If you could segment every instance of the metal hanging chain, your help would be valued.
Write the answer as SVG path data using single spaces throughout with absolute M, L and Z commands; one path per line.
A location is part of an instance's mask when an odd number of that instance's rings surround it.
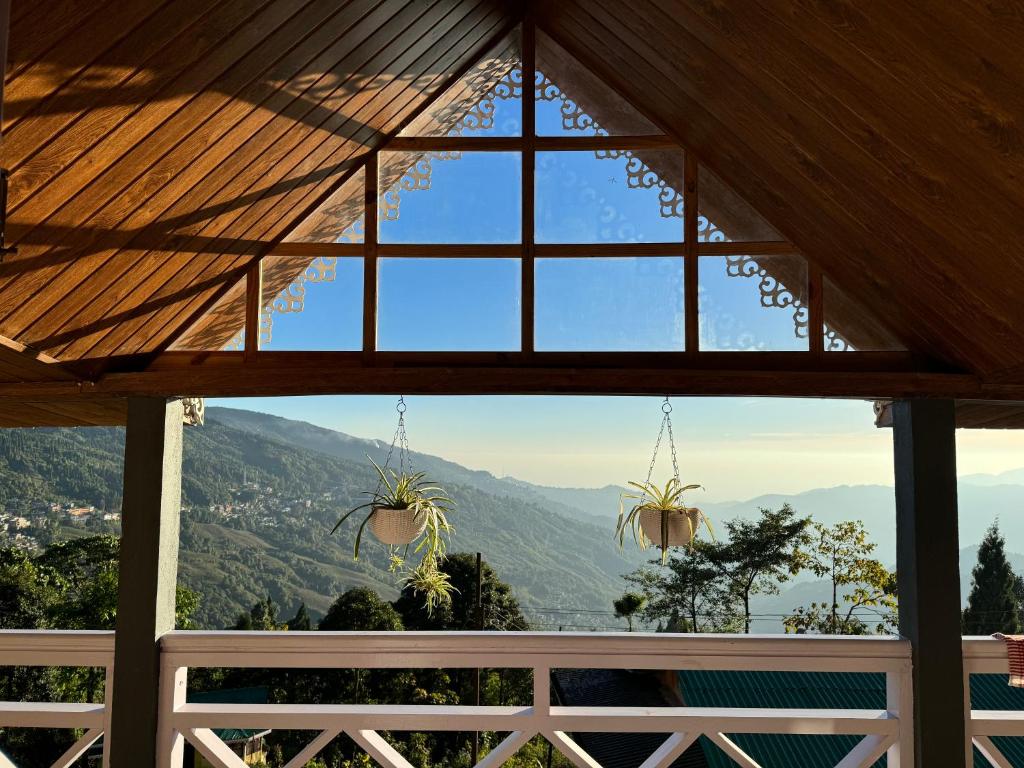
M 671 418 L 672 406 L 667 395 L 661 406 L 663 416 L 650 463 L 645 486 L 649 486 L 652 478 L 661 444 L 667 430 L 674 477 L 677 483 L 681 484 Z M 642 494 L 640 501 L 641 505 L 646 498 L 646 489 Z
M 399 475 L 413 472 L 413 468 L 406 429 L 404 415 L 407 410 L 407 406 L 404 400 L 404 396 L 400 396 L 396 405 L 396 411 L 398 415 L 397 427 L 382 469 L 386 472 L 390 469 L 396 447 L 397 445 L 399 453 L 398 460 L 399 464 L 398 469 Z M 384 481 L 378 480 L 377 493 L 379 493 Z

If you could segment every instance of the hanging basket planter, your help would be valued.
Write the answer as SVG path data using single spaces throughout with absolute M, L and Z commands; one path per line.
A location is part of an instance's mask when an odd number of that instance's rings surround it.
M 368 528 L 376 539 L 390 548 L 390 571 L 401 575 L 403 585 L 424 598 L 426 611 L 430 613 L 439 605 L 451 603 L 452 588 L 449 575 L 441 569 L 449 537 L 454 531 L 447 518 L 455 506 L 444 490 L 428 480 L 424 473 L 413 471 L 406 432 L 404 416 L 406 409 L 404 398 L 400 397 L 397 405 L 398 423 L 393 441 L 382 467 L 368 456 L 377 476 L 376 489 L 364 493 L 368 500 L 343 514 L 331 532 L 335 533 L 350 516 L 367 510 L 355 535 L 353 557 L 358 560 L 364 531 Z M 419 558 L 418 565 L 407 564 L 405 558 L 411 549 Z M 405 555 L 399 553 L 398 547 L 406 547 Z M 397 458 L 397 468 L 392 467 L 392 458 Z
M 410 544 L 424 532 L 427 524 L 427 513 L 422 511 L 417 512 L 411 509 L 399 509 L 382 506 L 375 506 L 372 510 L 369 525 L 371 532 L 382 543 L 394 546 L 402 546 Z
M 685 506 L 682 495 L 701 488 L 699 484 L 683 484 L 680 478 L 671 420 L 672 407 L 667 396 L 662 406 L 663 419 L 657 438 L 646 481 L 628 483 L 637 492 L 624 492 L 620 498 L 620 507 L 616 533 L 619 545 L 623 546 L 626 533 L 631 530 L 634 538 L 642 550 L 651 543 L 662 551 L 662 563 L 666 562 L 669 548 L 691 546 L 702 526 L 711 534 L 710 522 L 699 508 Z M 671 456 L 673 475 L 664 486 L 653 484 L 652 478 L 660 446 L 667 432 Z M 635 501 L 627 511 L 626 500 Z
M 702 520 L 702 514 L 698 508 L 682 508 L 677 510 L 642 509 L 639 514 L 639 523 L 643 533 L 650 542 L 659 549 L 675 546 L 691 546 Z

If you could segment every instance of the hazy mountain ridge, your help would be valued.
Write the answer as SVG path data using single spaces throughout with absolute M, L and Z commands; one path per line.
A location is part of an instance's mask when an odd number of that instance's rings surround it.
M 341 512 L 360 502 L 359 493 L 372 489 L 375 480 L 365 454 L 383 462 L 389 444 L 357 438 L 314 425 L 250 411 L 210 407 L 206 427 L 186 429 L 183 499 L 196 510 L 183 518 L 181 580 L 204 594 L 203 624 L 218 627 L 268 591 L 290 612 L 302 598 L 319 614 L 341 589 L 364 584 L 387 596 L 395 593 L 395 578 L 386 572 L 383 548 L 372 543 L 359 563 L 352 560 L 351 547 L 355 526 L 346 526 L 333 537 L 328 532 Z M 618 624 L 611 616 L 540 613 L 543 608 L 611 611 L 611 600 L 627 587 L 619 576 L 652 559 L 632 546 L 620 553 L 611 537 L 622 489 L 613 485 L 589 489 L 547 487 L 467 468 L 441 458 L 414 452 L 413 463 L 447 486 L 459 501 L 453 551 L 481 551 L 516 592 L 533 619 L 552 624 Z M 35 499 L 78 501 L 107 508 L 119 498 L 124 431 L 110 427 L 85 430 L 0 430 L 0 501 Z M 776 507 L 786 502 L 822 523 L 861 519 L 878 545 L 877 557 L 891 566 L 895 558 L 894 494 L 892 487 L 865 485 L 817 489 L 797 494 L 768 494 L 744 501 L 700 502 L 720 533 L 729 518 L 755 516 L 759 507 Z M 1003 482 L 1017 476 L 1013 473 L 963 477 L 960 486 L 963 595 L 969 590 L 977 543 L 997 516 L 1011 551 L 1024 549 L 1024 517 L 1014 513 L 1024 508 L 1024 486 Z M 247 476 L 249 483 L 274 488 L 275 498 L 313 498 L 310 507 L 234 519 L 221 517 Z M 797 606 L 828 597 L 827 586 L 805 576 L 783 586 L 782 594 L 757 598 L 755 614 L 787 614 Z M 772 616 L 754 624 L 760 631 L 779 631 L 779 618 Z M 1013 555 L 1014 566 L 1024 572 L 1024 556 Z M 326 490 L 333 494 L 329 501 L 317 500 Z M 65 527 L 64 535 L 82 535 L 72 528 Z
M 728 519 L 755 516 L 760 507 L 775 508 L 788 501 L 799 512 L 827 525 L 846 520 L 862 520 L 878 546 L 875 556 L 892 567 L 895 560 L 895 497 L 892 485 L 841 485 L 793 494 L 767 494 L 741 501 L 704 502 L 694 499 L 711 517 L 720 531 Z M 960 478 L 958 491 L 961 523 L 961 590 L 964 600 L 970 589 L 970 573 L 976 558 L 977 544 L 993 521 L 998 519 L 1011 551 L 1015 548 L 1024 549 L 1024 515 L 1014 515 L 1014 511 L 1024 511 L 1024 468 L 995 475 L 969 475 Z M 558 488 L 539 485 L 514 478 L 498 478 L 486 471 L 470 470 L 443 459 L 422 454 L 414 454 L 415 464 L 437 474 L 462 479 L 495 491 L 527 499 L 575 519 L 578 526 L 598 525 L 602 531 L 611 532 L 623 488 L 612 484 L 599 488 Z M 368 451 L 376 458 L 386 453 L 387 445 L 304 424 L 301 429 L 291 432 L 288 420 L 266 414 L 211 408 L 212 418 L 228 421 L 238 428 L 252 429 L 292 441 L 310 433 L 315 434 L 319 446 L 335 453 L 357 452 L 360 459 Z M 779 595 L 759 595 L 754 602 L 754 613 L 771 615 L 755 620 L 754 631 L 781 631 L 781 616 L 790 613 L 797 606 L 829 598 L 829 587 L 805 574 L 781 586 Z M 1011 555 L 1011 563 L 1024 574 L 1024 555 Z M 634 562 L 643 562 L 650 558 L 635 552 Z
M 199 619 L 204 627 L 222 627 L 258 599 L 270 593 L 287 613 L 305 599 L 314 614 L 322 613 L 339 592 L 363 584 L 391 597 L 396 591 L 396 577 L 386 572 L 386 550 L 369 537 L 361 560 L 352 560 L 352 546 L 358 519 L 329 534 L 340 514 L 362 502 L 377 482 L 364 453 L 365 444 L 334 432 L 327 443 L 322 433 L 299 423 L 279 425 L 279 435 L 231 427 L 212 413 L 203 427 L 186 429 L 183 459 L 183 505 L 180 565 L 181 581 L 203 595 Z M 644 561 L 639 552 L 618 552 L 609 528 L 577 520 L 572 513 L 561 514 L 557 505 L 451 463 L 420 457 L 459 502 L 452 519 L 456 529 L 451 545 L 453 551 L 480 551 L 514 589 L 525 608 L 607 608 L 623 588 L 620 576 Z M 0 431 L 0 499 L 47 527 L 57 524 L 56 538 L 116 530 L 116 523 L 76 520 L 48 508 L 51 502 L 93 505 L 102 509 L 115 508 L 123 459 L 123 429 L 97 429 Z M 358 461 L 302 446 L 303 440 L 319 447 L 352 444 Z M 562 624 L 582 623 L 586 617 L 561 613 Z

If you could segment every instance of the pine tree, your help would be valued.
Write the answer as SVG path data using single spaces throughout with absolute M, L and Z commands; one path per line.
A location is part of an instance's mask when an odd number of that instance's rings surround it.
M 1021 630 L 1020 608 L 1016 595 L 1017 578 L 1005 556 L 1005 541 L 999 533 L 998 524 L 994 523 L 988 530 L 979 548 L 977 564 L 972 573 L 972 587 L 967 606 L 963 613 L 963 630 L 966 635 L 986 635 L 996 632 L 1008 634 L 1019 634 Z
M 301 602 L 296 614 L 292 619 L 287 622 L 287 626 L 290 631 L 308 631 L 312 629 L 312 623 L 308 611 L 304 602 Z

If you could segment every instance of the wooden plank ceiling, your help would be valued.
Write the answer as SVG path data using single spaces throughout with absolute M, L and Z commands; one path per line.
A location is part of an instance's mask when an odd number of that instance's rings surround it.
M 448 84 L 454 72 L 477 59 L 515 20 L 501 0 L 90 0 L 14 0 L 4 101 L 3 165 L 11 170 L 8 238 L 19 250 L 0 264 L 0 334 L 65 361 L 159 351 L 240 277 L 252 258 L 289 231 L 374 148 Z
M 251 262 L 300 223 L 384 142 L 507 33 L 523 10 L 511 0 L 13 0 L 5 83 L 2 165 L 12 171 L 7 239 L 19 249 L 0 264 L 0 337 L 0 382 L 64 382 L 77 377 L 60 366 L 163 350 L 234 285 Z M 1000 385 L 1024 385 L 1024 189 L 1021 184 L 1024 112 L 1024 16 L 999 3 L 838 3 L 821 0 L 561 0 L 534 4 L 538 25 L 698 157 L 869 311 L 886 320 L 915 351 Z M 121 400 L 99 401 L 82 423 L 108 423 L 122 413 Z
M 867 308 L 913 337 L 915 347 L 985 377 L 1024 365 L 1024 88 L 1024 13 L 1010 3 L 832 2 L 821 0 L 562 0 L 537 5 L 539 25 L 699 157 Z

